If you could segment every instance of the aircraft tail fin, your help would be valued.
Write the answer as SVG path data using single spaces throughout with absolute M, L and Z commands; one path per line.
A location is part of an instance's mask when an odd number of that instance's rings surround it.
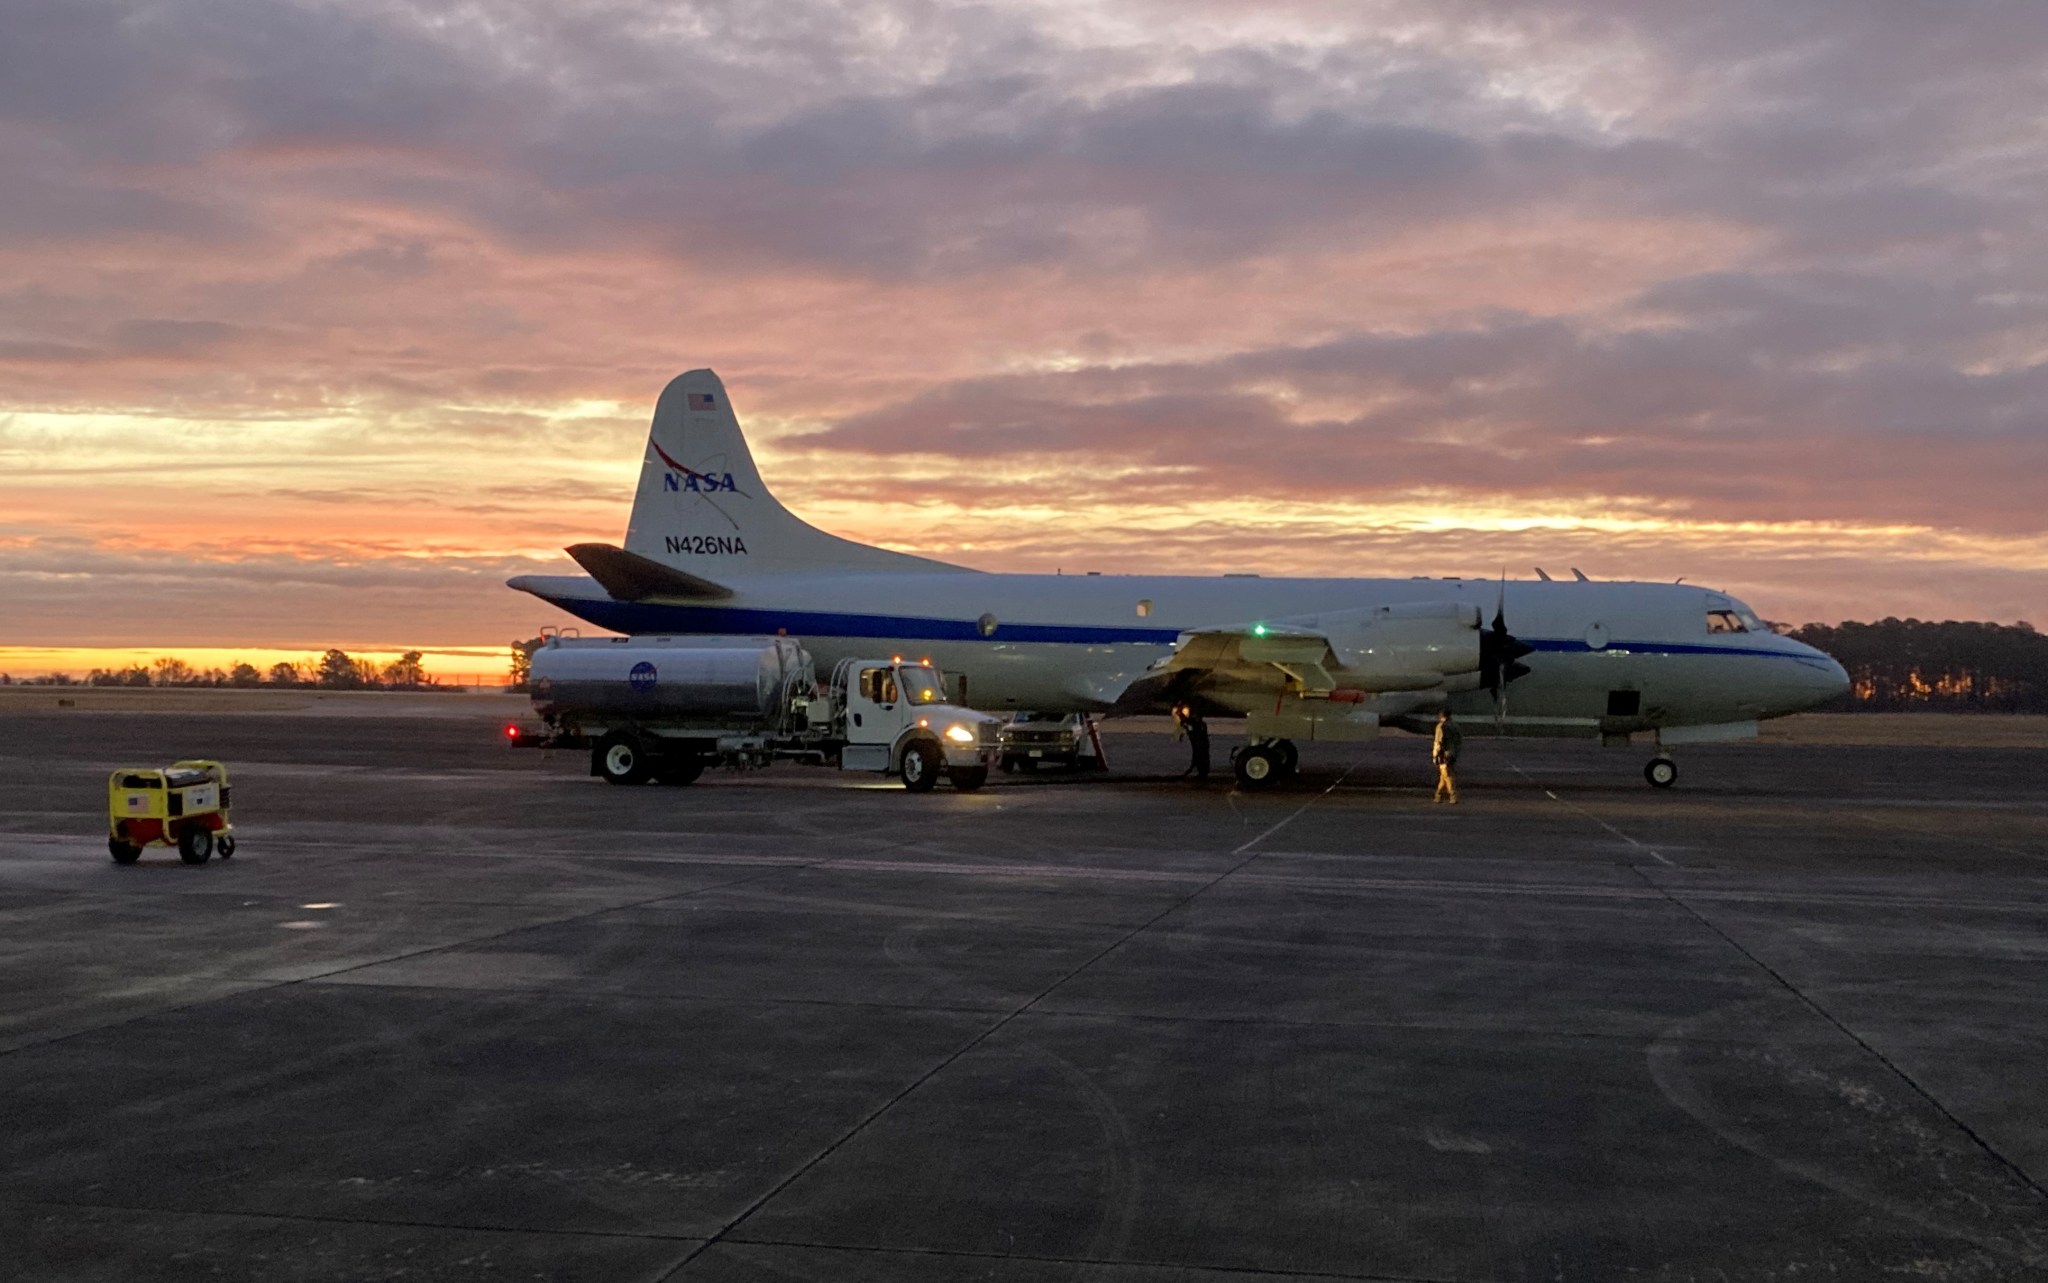
M 846 540 L 809 526 L 775 499 L 763 482 L 720 379 L 709 369 L 681 373 L 667 385 L 657 402 L 623 552 L 680 570 L 715 589 L 727 579 L 752 573 L 793 573 L 823 571 L 956 571 L 964 568 Z

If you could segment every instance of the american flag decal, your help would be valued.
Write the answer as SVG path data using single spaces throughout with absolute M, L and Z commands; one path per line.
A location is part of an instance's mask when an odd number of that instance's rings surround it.
M 687 408 L 693 411 L 715 409 L 715 398 L 712 394 L 696 393 L 688 393 L 687 398 Z

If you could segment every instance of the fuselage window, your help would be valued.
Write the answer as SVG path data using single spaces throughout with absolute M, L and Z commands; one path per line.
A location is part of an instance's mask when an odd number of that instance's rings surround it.
M 1148 599 L 1142 599 L 1136 603 L 1136 614 L 1140 617 L 1149 617 L 1152 610 L 1152 602 Z
M 1748 631 L 1743 621 L 1735 610 L 1709 610 L 1707 614 L 1707 629 L 1710 634 L 1724 634 L 1743 633 Z

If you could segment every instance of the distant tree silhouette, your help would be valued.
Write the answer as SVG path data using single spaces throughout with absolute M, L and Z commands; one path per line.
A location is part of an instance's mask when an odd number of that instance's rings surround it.
M 1791 635 L 1834 656 L 1850 674 L 1852 690 L 1833 707 L 1844 710 L 1887 711 L 1928 710 L 2048 713 L 2048 640 L 2031 625 L 1887 618 L 1874 623 L 1848 622 L 1833 626 L 1809 624 Z
M 381 680 L 385 686 L 396 689 L 416 689 L 430 683 L 422 664 L 423 652 L 407 651 L 384 667 Z
M 510 643 L 510 658 L 508 691 L 522 692 L 528 689 L 530 678 L 531 657 L 544 643 L 544 637 L 535 637 L 527 640 L 515 640 Z
M 341 649 L 329 649 L 321 657 L 315 670 L 315 681 L 321 687 L 333 689 L 357 689 L 366 684 L 357 662 Z

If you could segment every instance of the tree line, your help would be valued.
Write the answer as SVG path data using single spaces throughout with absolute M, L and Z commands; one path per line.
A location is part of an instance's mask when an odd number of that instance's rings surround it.
M 1846 622 L 1836 625 L 1809 624 L 1789 634 L 1833 656 L 1849 673 L 1852 690 L 1829 707 L 1837 711 L 1974 711 L 2048 714 L 2048 639 L 2027 622 L 2011 624 L 1887 618 L 1876 622 Z
M 148 664 L 136 664 L 120 668 L 93 668 L 83 680 L 64 674 L 52 674 L 23 680 L 20 684 L 113 687 L 156 687 L 277 688 L 355 690 L 418 690 L 439 688 L 437 680 L 423 670 L 423 652 L 409 651 L 384 664 L 352 656 L 337 648 L 301 661 L 282 661 L 263 669 L 242 661 L 228 667 L 199 669 L 176 657 L 161 657 Z M 0 674 L 0 684 L 14 684 L 16 680 Z

